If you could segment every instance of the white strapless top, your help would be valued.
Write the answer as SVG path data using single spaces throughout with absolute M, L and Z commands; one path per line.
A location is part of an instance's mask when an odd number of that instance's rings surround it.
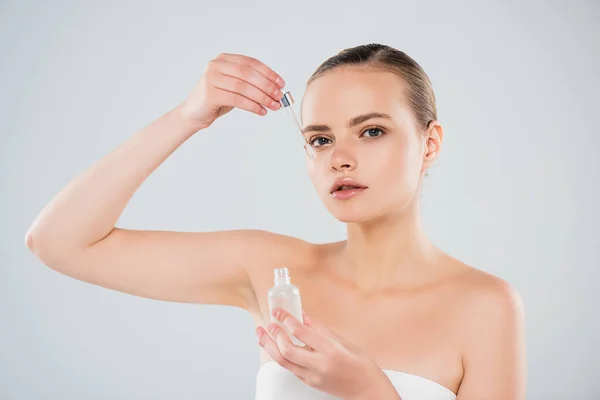
M 333 400 L 337 398 L 316 389 L 304 383 L 290 371 L 282 367 L 274 361 L 268 361 L 260 367 L 257 375 L 255 400 Z M 434 381 L 415 375 L 403 372 L 383 369 L 403 400 L 455 400 L 456 396 L 451 390 Z

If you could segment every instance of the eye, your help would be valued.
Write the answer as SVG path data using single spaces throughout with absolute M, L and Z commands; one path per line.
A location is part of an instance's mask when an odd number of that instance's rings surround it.
M 385 133 L 385 131 L 378 127 L 371 127 L 362 132 L 361 136 L 367 134 L 367 137 L 372 138 L 377 138 L 383 136 Z
M 312 137 L 309 141 L 309 144 L 314 147 L 320 147 L 324 145 L 329 144 L 332 142 L 331 139 L 322 136 L 318 136 L 313 138 Z

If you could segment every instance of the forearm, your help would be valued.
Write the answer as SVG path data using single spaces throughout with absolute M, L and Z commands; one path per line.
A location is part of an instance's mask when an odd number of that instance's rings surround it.
M 36 218 L 27 233 L 27 244 L 35 251 L 69 252 L 87 248 L 109 234 L 134 193 L 149 175 L 184 142 L 195 133 L 194 129 L 186 124 L 176 108 L 155 120 L 128 139 L 77 177 L 58 193 Z

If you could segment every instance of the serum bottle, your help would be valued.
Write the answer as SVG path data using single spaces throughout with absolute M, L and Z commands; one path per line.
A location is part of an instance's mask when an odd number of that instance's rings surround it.
M 274 270 L 274 286 L 268 292 L 269 313 L 271 318 L 271 322 L 275 323 L 281 327 L 288 335 L 294 345 L 301 346 L 305 344 L 293 336 L 292 336 L 288 328 L 278 320 L 273 317 L 271 313 L 274 308 L 281 308 L 285 310 L 295 317 L 299 321 L 303 324 L 302 306 L 299 288 L 291 283 L 288 268 L 278 268 Z

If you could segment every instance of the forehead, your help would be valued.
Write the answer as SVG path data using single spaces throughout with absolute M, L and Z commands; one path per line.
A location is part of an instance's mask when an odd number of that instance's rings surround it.
M 302 124 L 342 124 L 354 116 L 370 112 L 380 112 L 390 114 L 394 120 L 399 120 L 407 117 L 408 110 L 404 95 L 406 87 L 404 81 L 395 73 L 363 67 L 339 67 L 327 72 L 309 84 L 303 97 L 301 115 Z

